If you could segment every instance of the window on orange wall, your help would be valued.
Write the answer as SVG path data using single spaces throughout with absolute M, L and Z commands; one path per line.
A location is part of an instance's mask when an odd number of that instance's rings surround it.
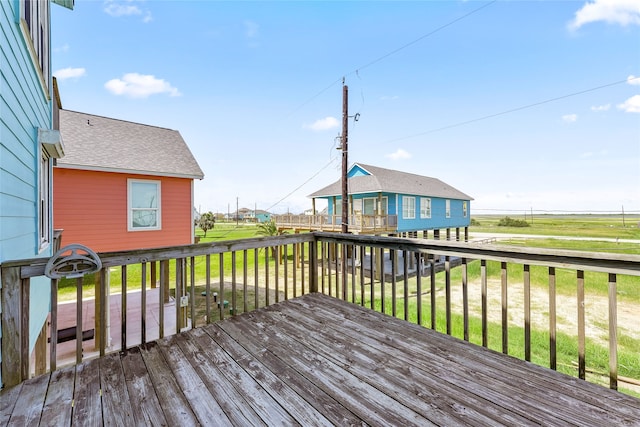
M 161 182 L 153 180 L 146 180 L 128 179 L 128 231 L 136 231 L 157 230 L 161 230 Z

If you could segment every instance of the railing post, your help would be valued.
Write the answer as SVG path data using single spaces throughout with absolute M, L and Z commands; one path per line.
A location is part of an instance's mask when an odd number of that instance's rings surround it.
M 20 267 L 2 268 L 1 274 L 2 287 L 2 378 L 4 387 L 16 385 L 28 378 L 29 368 L 29 357 L 28 353 L 29 341 L 29 293 L 30 283 L 29 279 L 20 279 Z

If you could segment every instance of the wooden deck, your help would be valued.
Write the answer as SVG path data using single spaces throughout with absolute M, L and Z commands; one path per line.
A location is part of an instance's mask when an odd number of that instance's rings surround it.
M 386 426 L 435 425 L 558 425 L 603 426 L 640 425 L 640 400 L 635 398 L 452 338 L 421 327 L 319 294 L 310 294 L 213 324 L 29 380 L 0 394 L 0 425 L 124 425 L 182 426 L 203 425 L 382 425 Z

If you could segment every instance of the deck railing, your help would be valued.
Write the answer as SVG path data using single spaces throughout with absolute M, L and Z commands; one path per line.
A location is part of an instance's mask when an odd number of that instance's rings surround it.
M 315 231 L 340 232 L 342 228 L 342 217 L 339 215 L 285 215 L 273 215 L 272 218 L 280 229 L 291 229 Z M 348 217 L 348 224 L 350 232 L 356 232 L 364 234 L 385 233 L 393 232 L 397 230 L 397 215 L 373 215 L 353 214 Z
M 310 292 L 320 292 L 465 339 L 559 370 L 558 346 L 575 345 L 575 365 L 568 368 L 584 380 L 591 371 L 606 375 L 610 388 L 618 389 L 619 373 L 618 351 L 622 342 L 639 339 L 629 334 L 637 329 L 637 318 L 617 315 L 625 310 L 626 297 L 617 302 L 623 291 L 640 285 L 640 256 L 522 248 L 461 242 L 325 233 L 296 234 L 143 250 L 99 254 L 103 266 L 90 287 L 91 276 L 75 279 L 77 304 L 72 309 L 75 328 L 71 343 L 57 344 L 63 305 L 58 303 L 58 280 L 52 280 L 50 321 L 36 344 L 35 357 L 29 351 L 29 312 L 30 278 L 44 274 L 44 260 L 11 261 L 2 265 L 2 376 L 5 386 L 17 383 L 34 374 L 56 369 L 64 363 L 79 363 L 85 358 L 116 351 Z M 600 340 L 608 353 L 606 366 L 591 366 L 589 342 Z M 109 319 L 109 303 L 120 305 L 121 316 Z M 93 326 L 95 337 L 87 339 L 82 334 Z M 86 313 L 86 302 L 93 302 L 94 312 Z M 592 334 L 591 327 L 603 328 Z M 594 304 L 605 308 L 593 311 Z M 111 344 L 109 336 L 117 337 Z

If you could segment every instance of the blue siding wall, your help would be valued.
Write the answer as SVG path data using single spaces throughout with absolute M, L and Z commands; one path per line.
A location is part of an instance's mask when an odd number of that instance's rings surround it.
M 40 250 L 38 240 L 38 173 L 40 148 L 37 139 L 37 128 L 52 129 L 52 106 L 49 94 L 42 88 L 38 70 L 32 60 L 28 46 L 24 39 L 18 19 L 21 2 L 2 0 L 0 4 L 0 211 L 0 263 L 7 260 L 51 256 L 51 247 Z M 32 281 L 31 293 L 30 344 L 31 349 L 46 319 L 50 304 L 47 278 L 38 278 Z

